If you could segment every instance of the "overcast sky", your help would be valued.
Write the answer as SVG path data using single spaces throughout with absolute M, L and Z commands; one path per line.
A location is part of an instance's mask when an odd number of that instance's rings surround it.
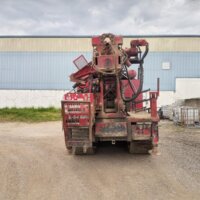
M 95 35 L 110 32 L 116 34 L 128 35 L 145 34 L 152 34 L 156 35 L 163 34 L 200 34 L 200 0 L 0 0 L 0 35 Z

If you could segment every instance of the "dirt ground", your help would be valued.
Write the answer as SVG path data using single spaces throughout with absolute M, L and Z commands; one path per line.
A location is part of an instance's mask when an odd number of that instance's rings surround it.
M 119 146 L 105 145 L 100 147 L 96 155 L 88 156 L 73 156 L 67 153 L 65 149 L 63 135 L 60 122 L 53 122 L 33 124 L 19 123 L 0 123 L 0 200 L 14 200 L 18 199 L 27 200 L 45 200 L 88 199 L 86 200 L 107 199 L 111 200 L 118 199 L 164 200 L 177 199 L 195 200 L 200 199 L 200 129 L 185 129 L 178 127 L 174 127 L 172 123 L 167 121 L 160 122 L 160 141 L 159 150 L 161 155 L 157 156 L 147 155 L 132 155 L 127 152 L 123 146 Z

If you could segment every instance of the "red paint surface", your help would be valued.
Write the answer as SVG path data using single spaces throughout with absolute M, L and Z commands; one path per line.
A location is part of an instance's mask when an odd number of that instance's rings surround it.
M 134 93 L 133 92 L 131 88 L 128 80 L 122 80 L 122 82 L 124 90 L 124 94 L 126 98 L 131 98 Z M 131 110 L 134 110 L 134 108 L 139 109 L 142 109 L 143 108 L 143 104 L 142 102 L 137 104 L 136 103 L 135 108 L 134 106 L 131 102 L 130 104 Z M 138 89 L 140 83 L 139 80 L 135 79 L 134 79 L 132 80 L 131 81 L 134 86 L 135 86 L 136 90 Z M 134 100 L 137 101 L 141 101 L 143 99 L 143 95 L 142 94 L 138 94 L 140 95 Z

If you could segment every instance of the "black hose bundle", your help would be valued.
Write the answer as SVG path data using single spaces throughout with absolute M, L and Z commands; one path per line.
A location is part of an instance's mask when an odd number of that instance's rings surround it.
M 121 97 L 124 102 L 130 102 L 135 100 L 142 91 L 143 85 L 144 74 L 144 70 L 143 66 L 144 58 L 145 58 L 147 54 L 149 49 L 147 45 L 144 53 L 138 62 L 139 62 L 138 75 L 138 80 L 140 80 L 140 83 L 138 88 L 136 92 L 133 85 L 133 84 L 130 79 L 128 72 L 127 66 L 125 65 L 124 64 L 125 73 L 126 71 L 128 81 L 131 88 L 133 92 L 133 96 L 130 98 L 126 98 L 124 95 L 121 81 L 119 79 L 120 87 L 120 91 Z M 121 70 L 121 74 L 122 72 L 124 70 Z
M 123 101 L 126 102 L 130 102 L 136 99 L 141 92 L 143 87 L 143 66 L 141 62 L 139 67 L 138 74 L 138 78 L 140 81 L 139 87 L 138 88 L 136 92 L 133 85 L 133 84 L 130 79 L 128 72 L 127 67 L 128 66 L 124 65 L 124 68 L 127 74 L 127 79 L 131 88 L 133 92 L 133 96 L 130 98 L 126 98 L 124 95 L 124 94 L 121 81 L 119 81 L 120 83 L 120 93 Z

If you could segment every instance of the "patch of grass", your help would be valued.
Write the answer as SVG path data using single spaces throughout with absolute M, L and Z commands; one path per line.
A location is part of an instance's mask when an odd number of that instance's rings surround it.
M 48 107 L 50 108 L 4 108 L 0 109 L 0 122 L 7 121 L 12 121 L 29 122 L 39 122 L 52 121 L 56 121 L 61 120 L 61 110 L 53 107 Z

